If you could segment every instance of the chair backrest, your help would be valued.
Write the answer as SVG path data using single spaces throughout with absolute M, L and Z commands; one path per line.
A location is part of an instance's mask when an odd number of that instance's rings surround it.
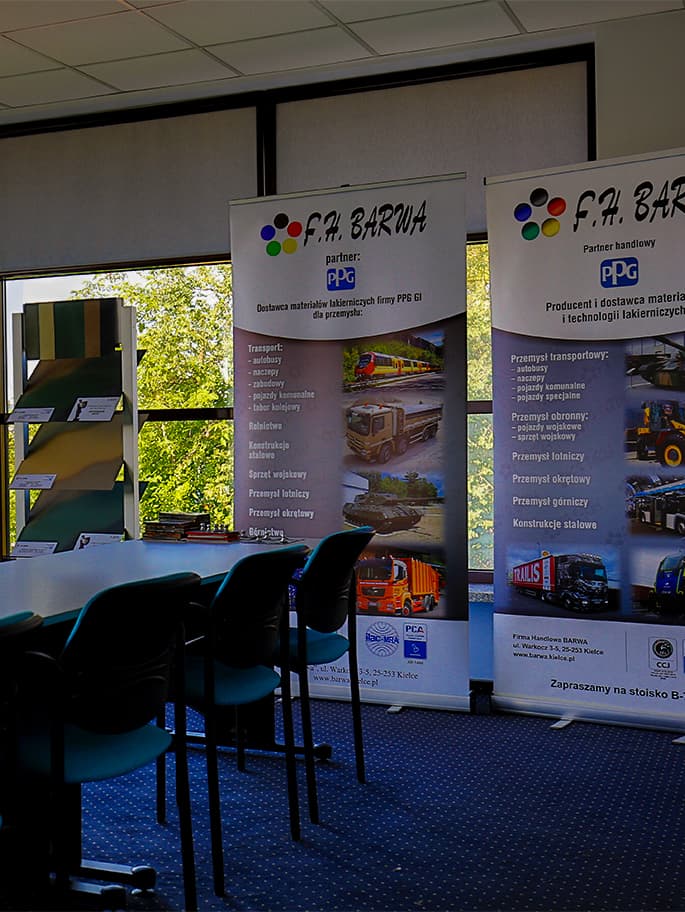
M 228 573 L 211 603 L 210 612 L 213 629 L 213 654 L 230 666 L 245 668 L 260 664 L 270 665 L 278 643 L 280 621 L 287 602 L 288 586 L 296 570 L 302 567 L 309 549 L 304 545 L 294 545 L 256 553 L 239 560 Z
M 310 628 L 323 633 L 331 633 L 341 628 L 347 618 L 354 570 L 356 562 L 375 534 L 373 527 L 366 526 L 355 529 L 333 533 L 322 539 L 308 558 L 296 588 L 296 604 L 298 615 Z
M 67 719 L 88 730 L 104 732 L 118 732 L 132 730 L 149 722 L 161 711 L 168 697 L 172 665 L 185 610 L 199 588 L 200 578 L 197 574 L 184 572 L 116 586 L 101 591 L 91 598 L 82 609 L 59 658 L 68 693 Z

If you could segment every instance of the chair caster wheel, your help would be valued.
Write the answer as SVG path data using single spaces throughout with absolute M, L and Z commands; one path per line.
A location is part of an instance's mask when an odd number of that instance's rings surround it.
M 134 887 L 143 892 L 151 890 L 155 887 L 156 881 L 156 871 L 153 867 L 145 865 L 141 865 L 131 868 L 131 882 Z
M 321 744 L 319 745 L 315 745 L 314 750 L 314 754 L 317 759 L 323 761 L 330 760 L 332 756 L 332 749 L 331 745 L 327 744 Z

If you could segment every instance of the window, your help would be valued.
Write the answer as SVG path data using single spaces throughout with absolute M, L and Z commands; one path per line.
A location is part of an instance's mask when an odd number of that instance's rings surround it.
M 7 282 L 7 314 L 20 311 L 25 302 L 85 297 L 118 296 L 137 307 L 138 347 L 143 353 L 138 372 L 138 391 L 141 425 L 139 437 L 139 473 L 142 484 L 141 519 L 154 519 L 160 510 L 208 511 L 215 522 L 232 525 L 233 477 L 231 265 L 217 264 Z M 467 246 L 468 465 L 469 525 L 469 568 L 486 572 L 493 567 L 493 468 L 492 381 L 488 247 L 480 241 Z M 14 496 L 10 499 L 10 530 L 14 531 Z M 11 330 L 8 342 L 11 380 Z M 10 381 L 8 399 L 11 408 L 13 393 Z
M 488 247 L 486 243 L 480 242 L 467 245 L 466 272 L 467 296 L 467 385 L 468 407 L 467 431 L 468 435 L 468 500 L 469 569 L 474 570 L 493 570 L 493 502 L 494 480 L 493 451 L 491 324 Z

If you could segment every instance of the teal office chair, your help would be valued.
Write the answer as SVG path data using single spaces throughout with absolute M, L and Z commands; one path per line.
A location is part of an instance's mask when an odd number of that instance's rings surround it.
M 240 712 L 243 708 L 272 694 L 281 685 L 287 696 L 283 702 L 286 763 L 291 835 L 298 840 L 300 833 L 289 675 L 280 676 L 273 668 L 273 656 L 281 632 L 287 628 L 287 612 L 288 586 L 296 569 L 304 563 L 308 550 L 305 545 L 293 545 L 250 555 L 237 562 L 222 581 L 207 610 L 207 634 L 197 645 L 197 653 L 186 656 L 186 694 L 188 705 L 204 715 L 210 828 L 215 894 L 224 896 L 225 888 L 217 752 L 217 722 L 221 712 L 233 707 L 239 770 L 244 768 L 245 734 Z
M 355 564 L 375 534 L 373 528 L 367 526 L 334 533 L 322 539 L 309 556 L 293 587 L 297 624 L 288 631 L 288 647 L 285 659 L 288 668 L 298 674 L 309 812 L 311 822 L 319 822 L 310 698 L 308 683 L 308 666 L 325 664 L 335 661 L 347 653 L 349 660 L 350 689 L 357 779 L 365 783 L 365 773 L 356 634 L 356 587 Z M 346 637 L 339 632 L 346 622 L 348 627 Z
M 17 770 L 21 787 L 40 791 L 47 799 L 47 827 L 52 850 L 50 864 L 58 891 L 89 892 L 89 886 L 77 878 L 88 877 L 147 888 L 154 886 L 154 870 L 147 868 L 99 865 L 81 860 L 80 788 L 83 783 L 111 779 L 149 764 L 173 745 L 176 756 L 176 797 L 179 811 L 186 910 L 197 910 L 196 886 L 185 736 L 186 729 L 183 678 L 184 631 L 183 615 L 201 580 L 195 573 L 180 573 L 105 589 L 91 598 L 81 611 L 57 659 L 42 653 L 27 653 L 19 682 L 18 706 Z M 175 736 L 153 723 L 166 704 L 172 681 L 175 700 Z M 122 886 L 115 897 L 111 888 L 98 888 L 115 904 L 126 897 Z
M 31 645 L 30 635 L 42 625 L 42 617 L 25 610 L 0 619 L 0 858 L 3 871 L 0 892 L 8 898 L 22 887 L 18 870 L 22 853 L 27 849 L 27 842 L 24 838 L 25 834 L 21 827 L 21 812 L 15 803 L 16 755 L 16 721 L 15 717 L 16 687 L 14 667 L 20 653 Z

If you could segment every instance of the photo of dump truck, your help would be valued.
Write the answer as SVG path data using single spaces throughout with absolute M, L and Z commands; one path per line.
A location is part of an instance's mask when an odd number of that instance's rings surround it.
M 438 604 L 440 576 L 437 570 L 429 564 L 411 557 L 399 557 L 388 556 L 363 559 L 357 563 L 357 612 L 410 616 L 414 613 L 432 611 Z
M 404 454 L 411 444 L 421 441 L 427 441 L 436 436 L 439 424 L 442 419 L 442 404 L 426 404 L 421 402 L 412 404 L 386 403 L 366 403 L 353 405 L 346 409 L 346 441 L 349 448 L 362 459 L 386 464 L 395 454 Z
M 582 612 L 607 610 L 608 606 L 608 585 L 606 569 L 602 560 L 596 555 L 582 553 L 553 555 L 548 554 L 514 566 L 511 571 L 510 583 L 519 591 L 527 595 L 552 603 L 557 603 L 566 609 Z

